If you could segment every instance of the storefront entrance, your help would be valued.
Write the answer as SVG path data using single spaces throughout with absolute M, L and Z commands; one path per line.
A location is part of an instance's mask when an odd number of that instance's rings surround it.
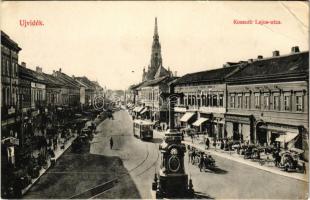
M 267 130 L 263 128 L 260 128 L 260 126 L 257 126 L 256 130 L 257 142 L 261 145 L 267 145 Z
M 239 130 L 239 123 L 233 123 L 233 140 L 239 140 L 240 139 Z

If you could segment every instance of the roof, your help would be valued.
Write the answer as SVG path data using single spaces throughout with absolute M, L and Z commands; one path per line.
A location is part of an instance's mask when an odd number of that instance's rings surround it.
M 65 74 L 60 71 L 56 71 L 56 78 L 63 84 L 71 88 L 80 88 L 80 83 L 79 83 L 76 81 L 71 77 L 66 74 Z
M 160 84 L 161 83 L 168 83 L 176 79 L 177 79 L 177 77 L 163 76 L 165 77 L 161 77 L 156 79 L 146 81 L 141 85 L 138 87 L 141 88 L 151 86 L 155 86 Z
M 173 83 L 175 85 L 191 83 L 213 82 L 220 81 L 220 82 L 224 81 L 224 77 L 225 78 L 236 72 L 239 68 L 243 67 L 244 65 L 243 63 L 239 63 L 237 64 L 232 66 L 221 68 L 210 70 L 203 71 L 194 73 L 187 74 L 183 76 L 177 80 Z
M 157 71 L 154 77 L 156 79 L 160 77 L 166 76 L 170 74 L 169 71 L 162 66 L 160 66 Z
M 269 79 L 275 80 L 290 77 L 303 77 L 308 76 L 309 68 L 309 51 L 305 52 L 302 52 L 286 55 L 256 60 L 248 64 L 248 66 L 239 71 L 235 73 L 226 80 L 229 82 L 245 82 L 249 81 L 250 82 Z
M 26 68 L 20 65 L 18 65 L 19 67 L 19 74 L 20 78 L 26 79 L 32 81 L 32 82 L 36 82 L 46 84 L 50 83 L 47 81 L 49 80 L 47 80 L 40 74 L 35 71 L 32 70 L 28 68 Z
M 74 79 L 80 83 L 84 85 L 88 88 L 91 89 L 95 89 L 97 86 L 98 88 L 98 86 L 87 78 L 88 77 L 82 76 L 84 77 L 75 77 Z
M 30 71 L 26 68 L 20 65 L 18 65 L 18 68 L 19 78 L 24 79 L 31 81 L 36 81 L 36 77 L 30 72 L 32 71 Z
M 45 77 L 46 80 L 48 80 L 50 86 L 56 87 L 60 87 L 65 85 L 57 79 L 57 78 L 52 75 L 44 73 L 41 73 L 41 75 Z
M 135 85 L 130 86 L 130 88 L 128 89 L 133 90 L 138 89 L 141 85 L 145 83 L 147 81 L 142 81 L 142 82 Z
M 8 46 L 19 52 L 21 49 L 16 42 L 11 39 L 5 32 L 1 31 L 1 43 L 6 45 L 7 46 Z

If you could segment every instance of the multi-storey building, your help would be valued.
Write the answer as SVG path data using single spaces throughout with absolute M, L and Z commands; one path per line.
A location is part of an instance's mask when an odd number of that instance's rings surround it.
M 225 79 L 247 65 L 247 63 L 242 62 L 240 63 L 233 63 L 224 65 L 222 68 L 187 74 L 177 80 L 173 84 L 175 94 L 176 93 L 182 93 L 183 97 L 179 98 L 175 106 L 175 125 L 178 127 L 196 127 L 199 132 L 207 133 L 211 137 L 222 138 L 226 136 L 224 125 L 225 123 L 226 103 L 227 87 L 225 81 Z
M 17 114 L 19 108 L 18 99 L 19 95 L 18 84 L 18 54 L 21 49 L 16 42 L 11 39 L 7 34 L 1 31 L 1 97 L 2 95 L 1 104 L 1 126 L 2 138 L 8 136 L 9 134 L 17 131 L 19 127 L 15 125 Z
M 167 100 L 160 95 L 164 93 L 169 93 L 169 83 L 174 80 L 176 79 L 176 77 L 164 76 L 163 77 L 159 77 L 149 81 L 143 82 L 145 83 L 140 86 L 139 98 L 143 107 L 143 108 L 140 112 L 141 115 L 144 115 L 145 118 L 157 121 L 168 124 L 168 109 Z
M 309 52 L 299 52 L 299 47 L 293 47 L 291 54 L 280 56 L 278 51 L 273 51 L 273 57 L 267 58 L 258 57 L 258 59 L 250 60 L 249 65 L 245 68 L 237 72 L 227 79 L 228 105 L 228 109 L 225 116 L 227 135 L 237 140 L 241 137 L 245 140 L 263 145 L 273 144 L 276 141 L 280 142 L 282 147 L 293 146 L 304 149 L 308 152 L 308 94 Z
M 31 82 L 35 80 L 36 79 L 33 75 L 33 74 L 29 72 L 26 68 L 26 63 L 24 62 L 22 62 L 20 66 L 19 64 L 19 91 L 20 95 L 19 97 L 20 101 L 19 102 L 19 106 L 22 110 L 24 113 L 31 109 Z

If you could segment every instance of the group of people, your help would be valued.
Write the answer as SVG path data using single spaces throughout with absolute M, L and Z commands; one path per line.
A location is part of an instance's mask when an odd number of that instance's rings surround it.
M 188 146 L 189 160 L 189 162 L 193 164 L 194 165 L 198 163 L 198 166 L 200 170 L 201 173 L 203 169 L 204 168 L 208 168 L 213 167 L 215 166 L 215 162 L 211 155 L 206 153 L 202 151 L 200 151 L 193 147 Z

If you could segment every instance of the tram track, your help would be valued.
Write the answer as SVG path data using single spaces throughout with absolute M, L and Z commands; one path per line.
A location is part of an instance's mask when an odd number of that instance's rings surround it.
M 140 176 L 147 172 L 149 170 L 154 167 L 155 164 L 155 168 L 158 161 L 160 153 L 158 149 L 157 153 L 157 157 L 155 161 L 148 167 L 143 171 L 141 172 L 137 175 L 135 176 Z M 157 147 L 157 146 L 155 143 L 154 145 Z
M 144 158 L 137 164 L 133 166 L 126 172 L 119 174 L 102 184 L 99 184 L 85 191 L 71 197 L 70 199 L 74 199 L 79 198 L 88 199 L 99 198 L 99 196 L 111 190 L 118 184 L 126 184 L 130 181 L 132 177 L 141 177 L 148 172 L 152 168 L 157 166 L 157 163 L 160 156 L 160 153 L 158 149 L 158 145 L 155 143 L 143 142 L 140 140 L 134 140 L 144 145 L 145 147 L 140 150 L 144 149 L 145 153 L 144 154 Z M 117 132 L 115 131 L 123 131 L 121 130 L 115 130 L 108 135 L 98 135 L 93 138 L 100 140 L 95 140 L 90 144 L 99 143 L 106 140 L 103 138 L 116 137 L 123 137 L 126 139 L 128 136 L 132 137 L 132 134 L 112 134 Z M 104 130 L 97 133 L 104 133 Z M 126 155 L 129 156 L 131 155 Z
M 150 154 L 148 146 L 150 145 L 146 144 L 145 143 L 146 149 L 146 155 L 144 159 L 138 164 L 132 168 L 127 171 L 129 172 L 121 174 L 118 176 L 102 184 L 97 185 L 83 192 L 73 196 L 68 199 L 81 199 L 79 198 L 86 199 L 91 199 L 96 197 L 106 192 L 112 188 L 118 183 L 120 182 L 120 179 L 122 179 L 129 175 L 136 170 L 137 170 L 146 162 L 149 157 Z M 157 156 L 157 160 L 147 169 L 140 173 L 141 174 L 145 173 L 148 169 L 149 169 L 157 162 L 159 155 Z
M 146 167 L 148 168 L 143 169 L 143 171 L 133 176 L 135 177 L 139 177 L 144 174 L 152 168 L 155 166 L 158 161 L 160 153 L 157 149 L 157 156 L 154 162 L 150 163 L 152 164 Z M 137 166 L 130 170 L 128 171 L 130 172 L 122 175 L 117 178 L 118 182 L 120 182 L 122 178 L 123 178 L 126 176 L 131 175 L 130 171 L 131 172 L 137 169 L 143 165 L 143 164 L 147 159 L 150 156 L 147 156 L 142 163 L 138 164 Z M 94 195 L 91 197 L 89 197 L 89 199 L 93 199 L 103 194 L 113 188 L 114 187 L 111 187 L 106 190 Z M 130 180 L 122 180 L 126 182 Z M 157 148 L 155 148 L 154 150 L 155 152 Z M 154 145 L 157 147 L 157 146 L 155 143 Z M 149 155 L 149 151 L 148 152 L 147 150 L 148 154 Z M 149 146 L 147 145 L 146 145 L 147 147 Z

